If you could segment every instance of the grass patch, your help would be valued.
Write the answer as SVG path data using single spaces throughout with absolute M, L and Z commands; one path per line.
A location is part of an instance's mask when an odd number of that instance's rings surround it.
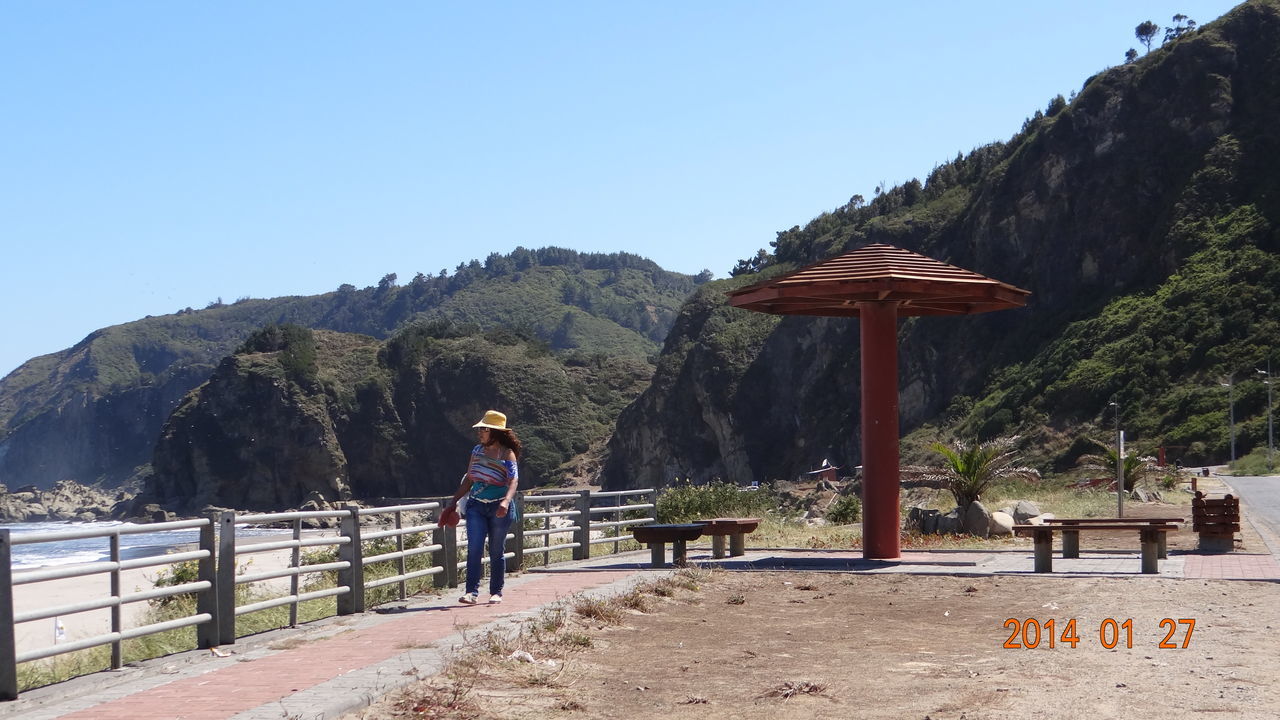
M 573 601 L 572 608 L 575 613 L 584 618 L 610 625 L 620 624 L 625 619 L 619 604 L 615 599 L 602 599 L 579 596 Z
M 1267 476 L 1275 473 L 1275 467 L 1280 464 L 1280 453 L 1272 453 L 1271 461 L 1268 463 L 1268 449 L 1264 447 L 1259 447 L 1229 465 L 1229 474 L 1233 476 Z

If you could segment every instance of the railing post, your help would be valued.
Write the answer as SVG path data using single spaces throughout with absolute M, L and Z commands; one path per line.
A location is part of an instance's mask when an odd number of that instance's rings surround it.
M 445 585 L 450 588 L 455 588 L 459 585 L 458 574 L 458 540 L 457 525 L 443 528 L 444 534 Z
M 109 547 L 110 559 L 115 565 L 110 574 L 109 580 L 110 594 L 115 600 L 116 604 L 112 606 L 110 614 L 111 622 L 111 631 L 118 634 L 122 632 L 122 613 L 119 601 L 121 594 L 121 582 L 119 564 L 121 560 L 119 532 L 114 532 L 109 539 Z M 123 665 L 122 658 L 122 641 L 118 639 L 111 643 L 111 668 L 119 670 Z
M 650 508 L 651 518 L 656 524 L 657 520 L 657 511 L 658 491 L 657 487 L 649 490 L 648 497 L 648 502 L 652 507 Z
M 405 547 L 405 542 L 403 533 L 399 532 L 403 529 L 403 514 L 401 510 L 396 510 L 394 515 L 395 519 L 395 527 L 397 531 L 396 540 L 396 546 L 397 552 L 401 554 L 397 561 L 397 574 L 401 576 L 406 575 L 406 560 L 403 554 Z M 407 596 L 407 581 L 401 580 L 398 584 L 398 600 L 405 600 Z
M 432 583 L 435 588 L 444 588 L 448 586 L 448 563 L 445 550 L 445 529 L 439 524 L 441 516 L 445 509 L 442 502 L 441 507 L 435 510 L 433 521 L 436 526 L 432 531 L 432 544 L 440 547 L 431 553 L 433 567 L 440 567 L 442 571 L 432 576 Z
M 289 606 L 289 626 L 293 628 L 297 627 L 299 604 L 296 598 L 300 593 L 300 573 L 294 573 L 290 579 L 290 593 L 295 599 Z M 295 543 L 300 542 L 302 535 L 302 518 L 295 518 L 292 522 L 292 538 Z M 301 546 L 295 544 L 291 553 L 291 568 L 296 569 L 301 567 Z
M 591 521 L 590 508 L 590 490 L 584 490 L 579 492 L 576 502 L 576 508 L 578 512 L 576 538 L 576 545 L 573 551 L 573 560 L 585 560 L 590 558 L 590 525 Z
M 13 592 L 11 561 L 11 546 L 10 529 L 0 529 L 0 700 L 15 700 L 18 696 L 18 686 L 16 668 L 16 651 Z
M 221 645 L 234 644 L 236 640 L 236 556 L 235 511 L 225 511 L 219 517 L 219 546 L 217 562 L 217 578 L 216 589 L 219 625 L 218 630 L 218 638 Z
M 514 556 L 506 568 L 510 572 L 520 572 L 523 568 L 524 546 L 524 526 L 523 493 L 518 493 L 514 499 L 514 505 L 515 519 L 512 524 L 512 532 L 514 537 L 507 542 L 507 550 L 513 552 Z
M 349 588 L 349 592 L 337 596 L 337 615 L 347 615 L 365 612 L 362 546 L 359 519 L 359 506 L 349 505 L 344 508 L 347 513 L 341 523 L 341 535 L 349 539 L 348 543 L 339 546 L 339 560 L 350 564 L 346 570 L 338 570 L 338 583 Z
M 545 567 L 549 565 L 550 555 L 550 550 L 545 550 L 551 543 L 551 533 L 545 532 L 542 535 L 544 551 L 541 553 L 543 558 L 542 565 Z M 542 527 L 543 531 L 549 531 L 551 528 L 551 517 L 544 517 Z M 552 507 L 550 501 L 545 501 L 542 506 L 544 514 L 552 512 Z
M 623 495 L 616 495 L 614 498 L 614 504 L 618 509 L 612 513 L 612 521 L 616 523 L 623 520 Z M 615 539 L 612 553 L 616 555 L 620 552 L 621 532 L 621 527 L 615 525 L 612 529 Z
M 196 613 L 201 614 L 209 614 L 211 618 L 210 622 L 202 623 L 196 627 L 198 649 L 210 648 L 218 645 L 218 638 L 220 615 L 218 611 L 216 557 L 217 559 L 216 524 L 214 517 L 209 517 L 209 523 L 199 529 L 199 549 L 208 553 L 207 557 L 198 560 L 198 581 L 210 582 L 210 588 L 198 592 L 196 598 Z

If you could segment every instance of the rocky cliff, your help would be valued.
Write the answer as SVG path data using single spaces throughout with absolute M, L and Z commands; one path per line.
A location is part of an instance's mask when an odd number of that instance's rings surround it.
M 386 338 L 410 324 L 445 323 L 480 333 L 498 327 L 516 328 L 563 352 L 644 358 L 656 352 L 682 300 L 695 287 L 694 278 L 662 270 L 652 262 L 626 253 L 584 254 L 559 248 L 519 249 L 459 266 L 453 274 L 420 275 L 401 286 L 391 274 L 375 286 L 359 289 L 349 286 L 318 296 L 249 299 L 135 321 L 95 331 L 71 349 L 32 359 L 0 381 L 0 484 L 47 487 L 61 479 L 116 485 L 145 476 L 161 427 L 185 394 L 208 379 L 221 360 L 256 330 L 277 322 Z
M 205 384 L 187 396 L 166 423 L 154 453 L 154 473 L 137 503 L 156 503 L 181 513 L 196 513 L 210 506 L 254 510 L 280 510 L 310 501 L 332 503 L 351 499 L 422 497 L 451 493 L 457 486 L 476 438 L 472 426 L 489 407 L 505 410 L 526 448 L 520 464 L 522 486 L 531 487 L 565 476 L 567 463 L 605 442 L 619 410 L 643 389 L 653 368 L 644 360 L 622 357 L 609 360 L 551 354 L 543 343 L 502 331 L 454 337 L 438 328 L 414 327 L 384 342 L 366 336 L 318 331 L 295 334 L 292 342 L 314 343 L 314 365 L 290 359 L 288 343 L 265 351 L 245 350 L 225 359 Z
M 966 318 L 916 318 L 899 325 L 901 418 L 909 459 L 916 433 L 1023 434 L 1024 448 L 1049 470 L 1066 463 L 1074 437 L 1096 427 L 1111 400 L 1118 400 L 1125 423 L 1148 445 L 1173 442 L 1195 459 L 1222 459 L 1228 438 L 1217 380 L 1262 362 L 1275 339 L 1280 241 L 1280 172 L 1273 163 L 1280 135 L 1280 6 L 1269 0 L 1244 4 L 1222 19 L 1137 61 L 1090 77 L 1072 101 L 1057 97 L 1010 141 L 978 149 L 937 167 L 924 184 L 914 180 L 864 203 L 861 199 L 777 236 L 773 251 L 739 267 L 776 274 L 874 241 L 897 245 L 1031 290 L 1027 308 Z M 857 320 L 764 317 L 725 306 L 725 292 L 763 276 L 748 274 L 704 286 L 682 311 L 665 345 L 652 386 L 620 418 L 602 478 L 608 487 L 661 486 L 676 477 L 746 481 L 793 477 L 827 458 L 846 466 L 860 462 Z M 1243 449 L 1258 441 L 1255 422 L 1244 421 Z M 1255 403 L 1236 408 L 1247 419 L 1264 410 Z

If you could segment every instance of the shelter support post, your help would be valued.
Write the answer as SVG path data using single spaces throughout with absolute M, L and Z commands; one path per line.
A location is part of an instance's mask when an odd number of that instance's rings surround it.
M 864 510 L 864 559 L 896 559 L 900 557 L 898 376 L 897 355 L 897 330 L 898 302 L 859 302 L 861 345 L 862 442 Z

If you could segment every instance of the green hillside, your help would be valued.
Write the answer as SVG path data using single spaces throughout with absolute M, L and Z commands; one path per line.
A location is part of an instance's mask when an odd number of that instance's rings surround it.
M 0 484 L 47 486 L 63 478 L 116 484 L 145 471 L 161 426 L 185 394 L 207 379 L 217 364 L 252 333 L 270 324 L 287 324 L 385 338 L 413 324 L 452 324 L 465 334 L 505 328 L 537 340 L 558 351 L 644 360 L 656 353 L 680 303 L 703 277 L 695 278 L 663 270 L 651 261 L 627 253 L 593 254 L 552 247 L 533 250 L 523 248 L 460 265 L 452 273 L 420 274 L 402 285 L 394 274 L 363 290 L 347 284 L 324 295 L 242 300 L 147 318 L 95 331 L 71 349 L 30 360 L 0 381 Z
M 733 280 L 709 283 L 686 305 L 665 346 L 652 387 L 621 416 L 604 475 L 609 486 L 649 486 L 680 477 L 750 481 L 793 477 L 827 459 L 849 467 L 860 462 L 858 322 L 803 317 L 769 318 L 727 307 L 722 292 L 767 273 L 782 272 L 874 242 L 893 244 L 1029 289 L 1032 295 L 1025 309 L 958 318 L 914 318 L 901 321 L 899 336 L 901 417 L 906 462 L 930 461 L 927 442 L 953 434 L 982 438 L 1016 433 L 1027 456 L 1050 473 L 1071 466 L 1088 436 L 1105 437 L 1115 426 L 1114 401 L 1130 442 L 1147 451 L 1160 446 L 1185 463 L 1224 462 L 1229 452 L 1225 379 L 1234 376 L 1239 453 L 1266 442 L 1266 394 L 1255 368 L 1264 368 L 1279 340 L 1276 330 L 1280 228 L 1280 133 L 1280 2 L 1255 0 L 1129 64 L 1109 68 L 1086 80 L 1078 94 L 1050 99 L 1012 139 L 959 154 L 920 180 L 877 191 L 779 234 L 769 247 L 738 263 Z M 724 336 L 740 338 L 727 354 Z

